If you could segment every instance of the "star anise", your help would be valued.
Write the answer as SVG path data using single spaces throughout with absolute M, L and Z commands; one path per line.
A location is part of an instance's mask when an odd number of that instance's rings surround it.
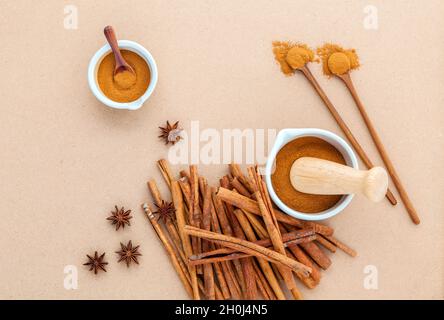
M 116 251 L 116 253 L 120 256 L 118 262 L 125 261 L 126 261 L 127 266 L 128 268 L 131 263 L 132 262 L 136 262 L 134 263 L 139 264 L 138 260 L 137 260 L 139 255 L 140 257 L 142 254 L 138 252 L 139 245 L 138 245 L 134 247 L 132 245 L 132 241 L 130 240 L 126 246 L 124 244 L 120 243 L 121 247 L 121 251 Z
M 121 226 L 123 230 L 125 226 L 126 223 L 129 227 L 130 225 L 130 221 L 128 221 L 132 218 L 131 214 L 130 216 L 131 210 L 127 210 L 126 212 L 123 206 L 120 210 L 116 205 L 115 207 L 115 211 L 110 212 L 112 215 L 106 219 L 112 221 L 112 225 L 116 225 L 116 232 Z
M 90 267 L 89 271 L 94 271 L 94 274 L 97 274 L 99 270 L 106 272 L 105 265 L 109 264 L 108 263 L 108 262 L 103 261 L 105 254 L 105 253 L 99 256 L 96 250 L 93 257 L 87 254 L 88 262 L 82 264 Z
M 167 145 L 170 143 L 173 145 L 177 142 L 182 139 L 181 133 L 182 129 L 180 128 L 179 127 L 179 121 L 178 121 L 172 125 L 171 125 L 168 120 L 166 123 L 166 127 L 158 127 L 161 131 L 161 135 L 159 135 L 159 138 L 161 138 L 165 140 L 165 144 Z
M 162 199 L 162 203 L 159 205 L 155 204 L 156 208 L 157 206 L 157 211 L 153 212 L 157 217 L 157 219 L 162 219 L 164 223 L 174 218 L 175 214 L 176 211 L 172 202 L 167 202 L 163 200 Z

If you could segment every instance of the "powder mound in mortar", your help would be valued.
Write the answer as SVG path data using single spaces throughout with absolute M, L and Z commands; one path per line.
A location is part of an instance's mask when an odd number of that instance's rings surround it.
M 122 55 L 126 62 L 132 67 L 136 74 L 136 78 L 132 79 L 133 75 L 129 72 L 118 73 L 116 79 L 114 78 L 115 58 L 112 52 L 105 56 L 98 68 L 97 78 L 99 86 L 103 93 L 111 100 L 122 103 L 135 101 L 145 93 L 150 83 L 150 70 L 146 60 L 134 52 L 127 50 L 121 50 Z M 125 83 L 129 81 L 129 85 Z
M 319 138 L 313 137 L 302 137 L 291 141 L 284 146 L 278 153 L 276 157 L 276 165 L 275 171 L 271 177 L 274 190 L 279 198 L 289 207 L 297 211 L 307 213 L 318 213 L 326 210 L 332 207 L 341 199 L 342 195 L 316 195 L 303 193 L 296 190 L 292 185 L 290 179 L 290 172 L 293 162 L 302 157 L 313 157 L 336 162 L 342 164 L 346 164 L 345 160 L 342 155 L 337 149 L 327 142 Z
M 331 76 L 332 74 L 339 75 L 345 74 L 351 70 L 357 69 L 360 65 L 358 56 L 355 49 L 344 49 L 340 46 L 335 44 L 325 44 L 325 45 L 317 49 L 317 53 L 321 58 L 323 67 L 323 71 L 325 75 Z
M 136 74 L 128 70 L 125 70 L 114 74 L 114 81 L 116 85 L 120 88 L 124 90 L 128 89 L 135 85 L 135 84 L 137 80 Z

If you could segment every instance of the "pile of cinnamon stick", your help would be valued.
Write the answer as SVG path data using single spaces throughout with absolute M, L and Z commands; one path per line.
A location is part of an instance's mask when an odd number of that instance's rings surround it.
M 318 223 L 298 220 L 278 210 L 271 201 L 263 179 L 256 167 L 249 167 L 246 176 L 237 164 L 229 164 L 229 173 L 220 179 L 220 186 L 210 186 L 205 178 L 199 175 L 196 166 L 190 165 L 189 171 L 183 170 L 177 178 L 172 173 L 166 160 L 158 160 L 158 166 L 169 188 L 175 211 L 175 217 L 168 219 L 158 219 L 152 206 L 143 203 L 143 208 L 165 248 L 173 265 L 190 297 L 194 299 L 265 299 L 269 300 L 293 298 L 302 299 L 298 281 L 308 288 L 313 289 L 321 282 L 321 270 L 328 269 L 332 262 L 325 251 L 335 252 L 338 248 L 351 256 L 356 256 L 356 252 L 335 238 L 331 227 Z M 151 180 L 147 183 L 154 202 L 159 207 L 165 199 L 161 196 L 155 181 Z

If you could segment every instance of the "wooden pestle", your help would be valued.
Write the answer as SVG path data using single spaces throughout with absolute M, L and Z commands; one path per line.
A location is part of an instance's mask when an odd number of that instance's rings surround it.
M 381 167 L 374 167 L 368 171 L 360 170 L 334 162 L 316 158 L 308 157 L 303 157 L 296 160 L 293 164 L 290 171 L 290 180 L 294 188 L 303 193 L 330 195 L 359 193 L 363 194 L 369 199 L 374 202 L 378 202 L 382 200 L 387 192 L 388 184 L 388 176 L 386 170 Z

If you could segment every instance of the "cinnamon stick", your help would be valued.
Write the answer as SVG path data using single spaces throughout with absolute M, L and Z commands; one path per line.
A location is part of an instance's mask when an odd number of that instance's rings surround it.
M 247 299 L 255 299 L 256 291 L 256 287 L 260 291 L 264 298 L 269 297 L 273 297 L 268 293 L 263 291 L 263 290 L 267 291 L 267 289 L 271 290 L 271 287 L 269 287 L 268 283 L 264 278 L 262 272 L 258 272 L 254 267 L 254 263 L 255 263 L 253 258 L 239 260 L 241 264 L 241 268 L 244 281 L 243 282 L 245 286 L 246 296 Z M 246 237 L 239 222 L 234 214 L 234 208 L 231 204 L 225 203 L 221 203 L 223 202 L 215 195 L 216 201 L 220 202 L 225 209 L 226 214 L 228 220 L 232 227 L 234 233 L 237 237 L 246 241 Z M 220 181 L 220 186 L 227 188 L 232 188 L 230 181 L 234 180 L 230 176 L 226 175 Z
M 248 259 L 244 259 L 241 261 L 237 261 L 241 264 L 240 267 L 245 283 L 245 291 L 247 300 L 252 300 L 256 299 L 257 288 L 256 285 L 256 280 L 254 275 L 254 271 L 253 267 L 251 263 Z M 223 234 L 230 236 L 233 236 L 233 231 L 229 222 L 226 214 L 224 205 L 220 199 L 215 194 L 215 189 L 212 189 L 212 194 L 213 202 L 218 219 L 222 229 Z M 238 236 L 241 240 L 246 238 L 238 232 Z
M 187 256 L 191 256 L 193 253 L 191 245 L 191 241 L 189 235 L 185 231 L 186 224 L 183 203 L 182 193 L 180 189 L 179 183 L 176 181 L 171 181 L 171 189 L 174 206 L 176 210 L 176 217 L 178 225 L 179 233 L 181 238 L 185 253 Z M 197 280 L 196 267 L 189 265 L 189 269 L 191 280 L 191 284 L 193 291 L 193 298 L 196 300 L 200 300 L 200 296 L 199 291 Z
M 318 238 L 312 230 L 295 230 L 290 232 L 289 232 L 282 235 L 282 239 L 285 247 L 290 247 L 297 246 L 297 244 L 314 241 Z M 221 248 L 211 251 L 205 252 L 201 254 L 191 256 L 190 259 L 194 260 L 206 258 L 216 256 L 224 256 L 238 254 L 234 257 L 245 257 L 249 255 L 241 254 L 239 252 L 232 249 L 226 248 Z M 268 238 L 258 240 L 256 241 L 251 241 L 254 243 L 261 246 L 266 247 L 271 247 L 273 242 Z M 245 235 L 237 238 L 245 239 Z
M 257 260 L 256 262 L 253 258 L 252 260 L 254 269 L 257 275 L 258 289 L 262 286 L 266 293 L 265 295 L 260 288 L 261 292 L 265 299 L 273 300 L 276 300 L 277 298 L 273 290 L 265 276 L 258 265 Z M 262 284 L 260 286 L 259 282 L 260 283 Z
M 295 246 L 288 246 L 288 249 L 297 260 L 307 266 L 311 268 L 312 268 L 312 272 L 310 276 L 313 281 L 311 284 L 311 282 L 303 281 L 306 279 L 301 279 L 301 280 L 304 284 L 310 288 L 312 288 L 318 284 L 320 280 L 320 273 L 318 269 L 314 263 L 312 261 L 303 251 L 298 245 L 293 245 Z M 298 232 L 300 233 L 302 231 L 296 230 L 290 231 L 289 233 L 286 231 L 288 231 L 281 223 L 280 228 L 281 232 L 287 232 L 282 235 L 284 241 L 285 235 L 293 232 Z M 317 238 L 321 237 L 320 235 L 319 237 L 315 237 Z
M 250 222 L 253 228 L 259 237 L 259 238 L 264 239 L 269 237 L 268 234 L 268 233 L 262 221 L 260 221 L 260 217 L 257 215 L 252 214 L 246 211 L 243 211 L 246 216 Z
M 304 284 L 310 288 L 314 288 L 320 281 L 321 275 L 317 267 L 312 261 L 304 252 L 299 246 L 295 246 L 288 248 L 288 249 L 294 256 L 297 260 L 298 261 L 311 268 L 312 272 L 310 276 L 313 281 L 313 283 L 304 282 L 305 279 L 300 279 Z
M 215 299 L 218 300 L 225 300 L 225 297 L 224 297 L 220 288 L 216 282 L 215 284 Z M 205 291 L 204 284 L 201 278 L 198 278 L 198 284 L 199 288 L 202 292 L 203 294 Z
M 230 289 L 229 291 L 228 285 L 226 281 L 225 277 L 223 273 L 221 263 L 214 263 L 214 269 L 216 276 L 221 288 L 221 291 L 223 295 L 224 299 L 229 299 L 231 296 Z
M 235 249 L 239 251 L 253 255 L 279 265 L 283 267 L 287 267 L 297 273 L 299 273 L 303 276 L 309 276 L 311 269 L 304 265 L 277 252 L 257 245 L 251 242 L 213 232 L 207 231 L 187 225 L 182 229 L 186 235 L 193 236 L 209 240 L 220 245 Z
M 316 240 L 316 241 L 328 250 L 333 253 L 335 253 L 337 248 L 334 244 L 327 240 L 321 235 Z
M 195 227 L 200 228 L 201 224 L 201 219 L 199 203 L 199 191 L 197 167 L 194 165 L 190 165 L 190 191 L 191 189 L 190 198 L 190 206 L 188 210 L 189 221 L 191 225 Z M 198 253 L 202 252 L 201 239 L 195 238 L 191 238 L 193 251 L 194 253 Z M 203 269 L 198 266 L 197 271 L 199 274 L 203 274 Z
M 190 205 L 191 193 L 189 181 L 185 180 L 182 178 L 178 180 L 181 190 L 183 194 L 183 199 L 185 200 L 185 204 L 187 208 L 190 208 Z
M 155 204 L 159 206 L 162 204 L 162 199 L 160 193 L 160 192 L 157 187 L 155 180 L 149 180 L 147 183 L 148 188 L 150 192 Z
M 173 244 L 176 248 L 177 252 L 181 255 L 181 259 L 182 259 L 185 264 L 187 260 L 185 257 L 183 253 L 183 249 L 179 234 L 177 228 L 175 224 L 171 219 L 167 219 L 165 223 L 165 226 L 173 242 Z M 155 204 L 158 206 L 162 206 L 162 200 L 163 200 L 159 191 L 156 183 L 155 180 L 149 180 L 147 183 L 148 188 L 151 194 Z
M 188 261 L 189 264 L 197 266 L 198 265 L 219 262 L 225 261 L 236 260 L 251 257 L 251 255 L 249 254 L 239 252 L 233 249 L 227 249 L 221 248 L 209 252 L 191 256 Z M 291 249 L 299 247 L 296 245 L 302 243 L 311 242 L 316 239 L 312 236 L 307 237 L 290 241 L 284 244 L 285 248 Z M 261 240 L 252 242 L 257 244 Z M 268 248 L 272 247 L 271 243 L 269 246 L 264 246 Z M 300 261 L 301 263 L 305 264 L 304 262 Z M 306 264 L 307 266 L 311 267 L 311 266 Z
M 253 266 L 254 261 L 251 257 L 246 259 L 241 259 L 240 261 L 242 269 L 243 276 L 245 283 L 246 299 L 251 300 L 256 299 L 256 293 L 258 288 L 261 292 L 261 293 L 265 298 L 269 296 L 266 290 L 265 285 L 261 282 L 260 275 L 256 271 Z M 247 240 L 241 226 L 234 215 L 234 208 L 228 204 L 224 205 L 218 197 L 213 193 L 213 197 L 216 202 L 220 203 L 222 207 L 226 208 L 227 220 L 231 222 L 234 235 L 240 239 Z M 221 179 L 220 183 L 222 186 L 229 187 L 229 178 L 226 176 Z
M 270 266 L 269 262 L 264 259 L 258 258 L 257 260 L 262 270 L 264 275 L 267 279 L 276 296 L 277 299 L 281 300 L 285 300 L 286 298 L 273 271 L 272 267 Z M 244 213 L 241 210 L 237 209 L 233 211 L 246 236 L 249 241 L 257 241 L 257 238 L 249 222 Z
M 345 244 L 334 237 L 332 236 L 325 236 L 326 239 L 331 242 L 337 247 L 341 250 L 345 252 L 347 254 L 353 257 L 355 257 L 357 256 L 357 252 L 353 249 L 349 247 Z
M 205 200 L 204 201 L 203 207 L 206 211 L 205 213 L 206 217 L 218 232 L 221 232 L 219 222 L 216 215 L 213 201 L 212 196 L 212 189 L 208 185 L 204 178 L 200 177 L 198 181 L 200 191 L 204 196 Z M 227 262 L 220 261 L 220 267 L 221 272 L 218 277 L 223 277 L 230 294 L 235 300 L 240 299 L 242 292 L 238 280 L 235 275 L 231 264 Z
M 171 186 L 172 182 L 174 179 L 169 166 L 168 162 L 164 159 L 160 159 L 157 163 L 159 169 L 165 181 L 170 189 L 171 191 Z
M 149 208 L 148 204 L 144 203 L 142 207 L 158 237 L 161 241 L 172 263 L 174 268 L 180 279 L 183 284 L 186 291 L 190 297 L 193 297 L 193 290 L 185 274 L 181 268 L 179 262 L 178 258 L 174 252 L 172 245 L 155 218 L 153 214 L 151 209 Z
M 233 269 L 233 265 L 228 261 L 222 261 L 221 264 L 223 271 L 224 276 L 225 278 L 231 295 L 234 300 L 239 300 L 242 298 L 242 294 L 240 286 L 237 280 Z M 219 244 L 221 244 L 217 242 L 213 243 Z
M 250 178 L 256 186 L 256 191 L 254 195 L 258 205 L 266 227 L 274 248 L 278 252 L 286 257 L 286 251 L 282 241 L 281 233 L 278 227 L 277 221 L 272 208 L 266 190 L 262 184 L 261 177 L 257 172 L 257 168 L 249 168 L 249 172 Z M 282 266 L 277 266 L 282 276 L 287 287 L 296 299 L 301 299 L 302 295 L 297 287 L 291 271 L 287 268 L 283 268 Z
M 308 242 L 310 243 L 302 243 L 298 245 L 307 253 L 307 255 L 323 269 L 326 270 L 331 265 L 331 261 L 329 257 L 318 247 L 316 243 L 312 242 Z M 296 230 L 294 226 L 287 226 L 286 229 L 292 231 Z
M 325 270 L 329 268 L 331 264 L 331 261 L 328 257 L 316 244 L 312 242 L 308 242 L 308 243 L 299 244 L 321 268 Z
M 215 293 L 213 268 L 211 264 L 206 264 L 203 268 L 204 275 L 205 293 L 209 300 L 215 300 Z M 211 228 L 211 191 L 208 189 L 204 197 L 202 215 L 202 223 L 203 229 L 209 231 Z M 205 240 L 202 243 L 202 252 L 208 252 L 210 247 L 210 243 Z
M 257 275 L 253 265 L 252 264 L 254 278 L 255 282 L 255 286 L 257 287 L 257 290 L 263 298 L 265 300 L 270 300 L 270 297 L 267 291 L 264 286 L 263 279 L 262 279 Z M 251 300 L 250 298 L 249 300 Z
M 261 215 L 259 207 L 256 201 L 233 191 L 220 187 L 217 192 L 216 195 L 222 199 L 222 200 L 248 212 L 257 215 Z M 294 218 L 279 211 L 280 210 L 273 209 L 277 220 L 286 224 L 294 226 L 301 228 L 307 228 L 307 226 L 313 226 L 316 232 L 320 234 L 330 235 L 334 232 L 330 227 L 311 222 L 311 223 L 302 222 L 301 220 Z
M 231 295 L 233 299 L 237 300 L 241 299 L 241 293 L 239 285 L 236 280 L 231 264 L 227 262 L 221 262 L 221 266 L 223 270 L 223 276 L 224 276 Z M 213 231 L 220 234 L 222 232 L 217 215 L 215 210 L 213 201 L 211 201 L 211 215 L 212 227 Z
M 248 191 L 251 194 L 255 192 L 254 188 L 251 184 L 249 180 L 244 176 L 241 170 L 239 165 L 234 163 L 231 163 L 229 166 L 230 171 L 233 176 L 233 177 L 237 178 Z
M 176 258 L 172 265 L 178 265 L 181 271 L 185 276 L 191 288 L 191 278 L 189 272 L 188 266 L 186 265 L 187 261 L 181 245 L 175 245 L 173 240 L 173 247 L 169 241 L 174 237 L 172 237 L 168 228 L 166 228 L 166 236 L 160 224 L 156 221 L 158 220 L 152 212 L 150 207 L 145 203 L 142 207 L 146 213 L 149 213 L 148 218 L 154 217 L 155 219 L 151 221 L 155 224 L 155 229 L 164 245 L 168 248 L 166 249 L 171 252 L 170 248 L 171 249 Z M 203 289 L 203 286 L 199 286 L 199 288 Z
M 236 190 L 241 194 L 247 197 L 250 197 L 251 195 L 250 193 L 239 180 L 236 176 L 235 178 L 234 177 L 230 182 L 231 184 L 234 188 Z

